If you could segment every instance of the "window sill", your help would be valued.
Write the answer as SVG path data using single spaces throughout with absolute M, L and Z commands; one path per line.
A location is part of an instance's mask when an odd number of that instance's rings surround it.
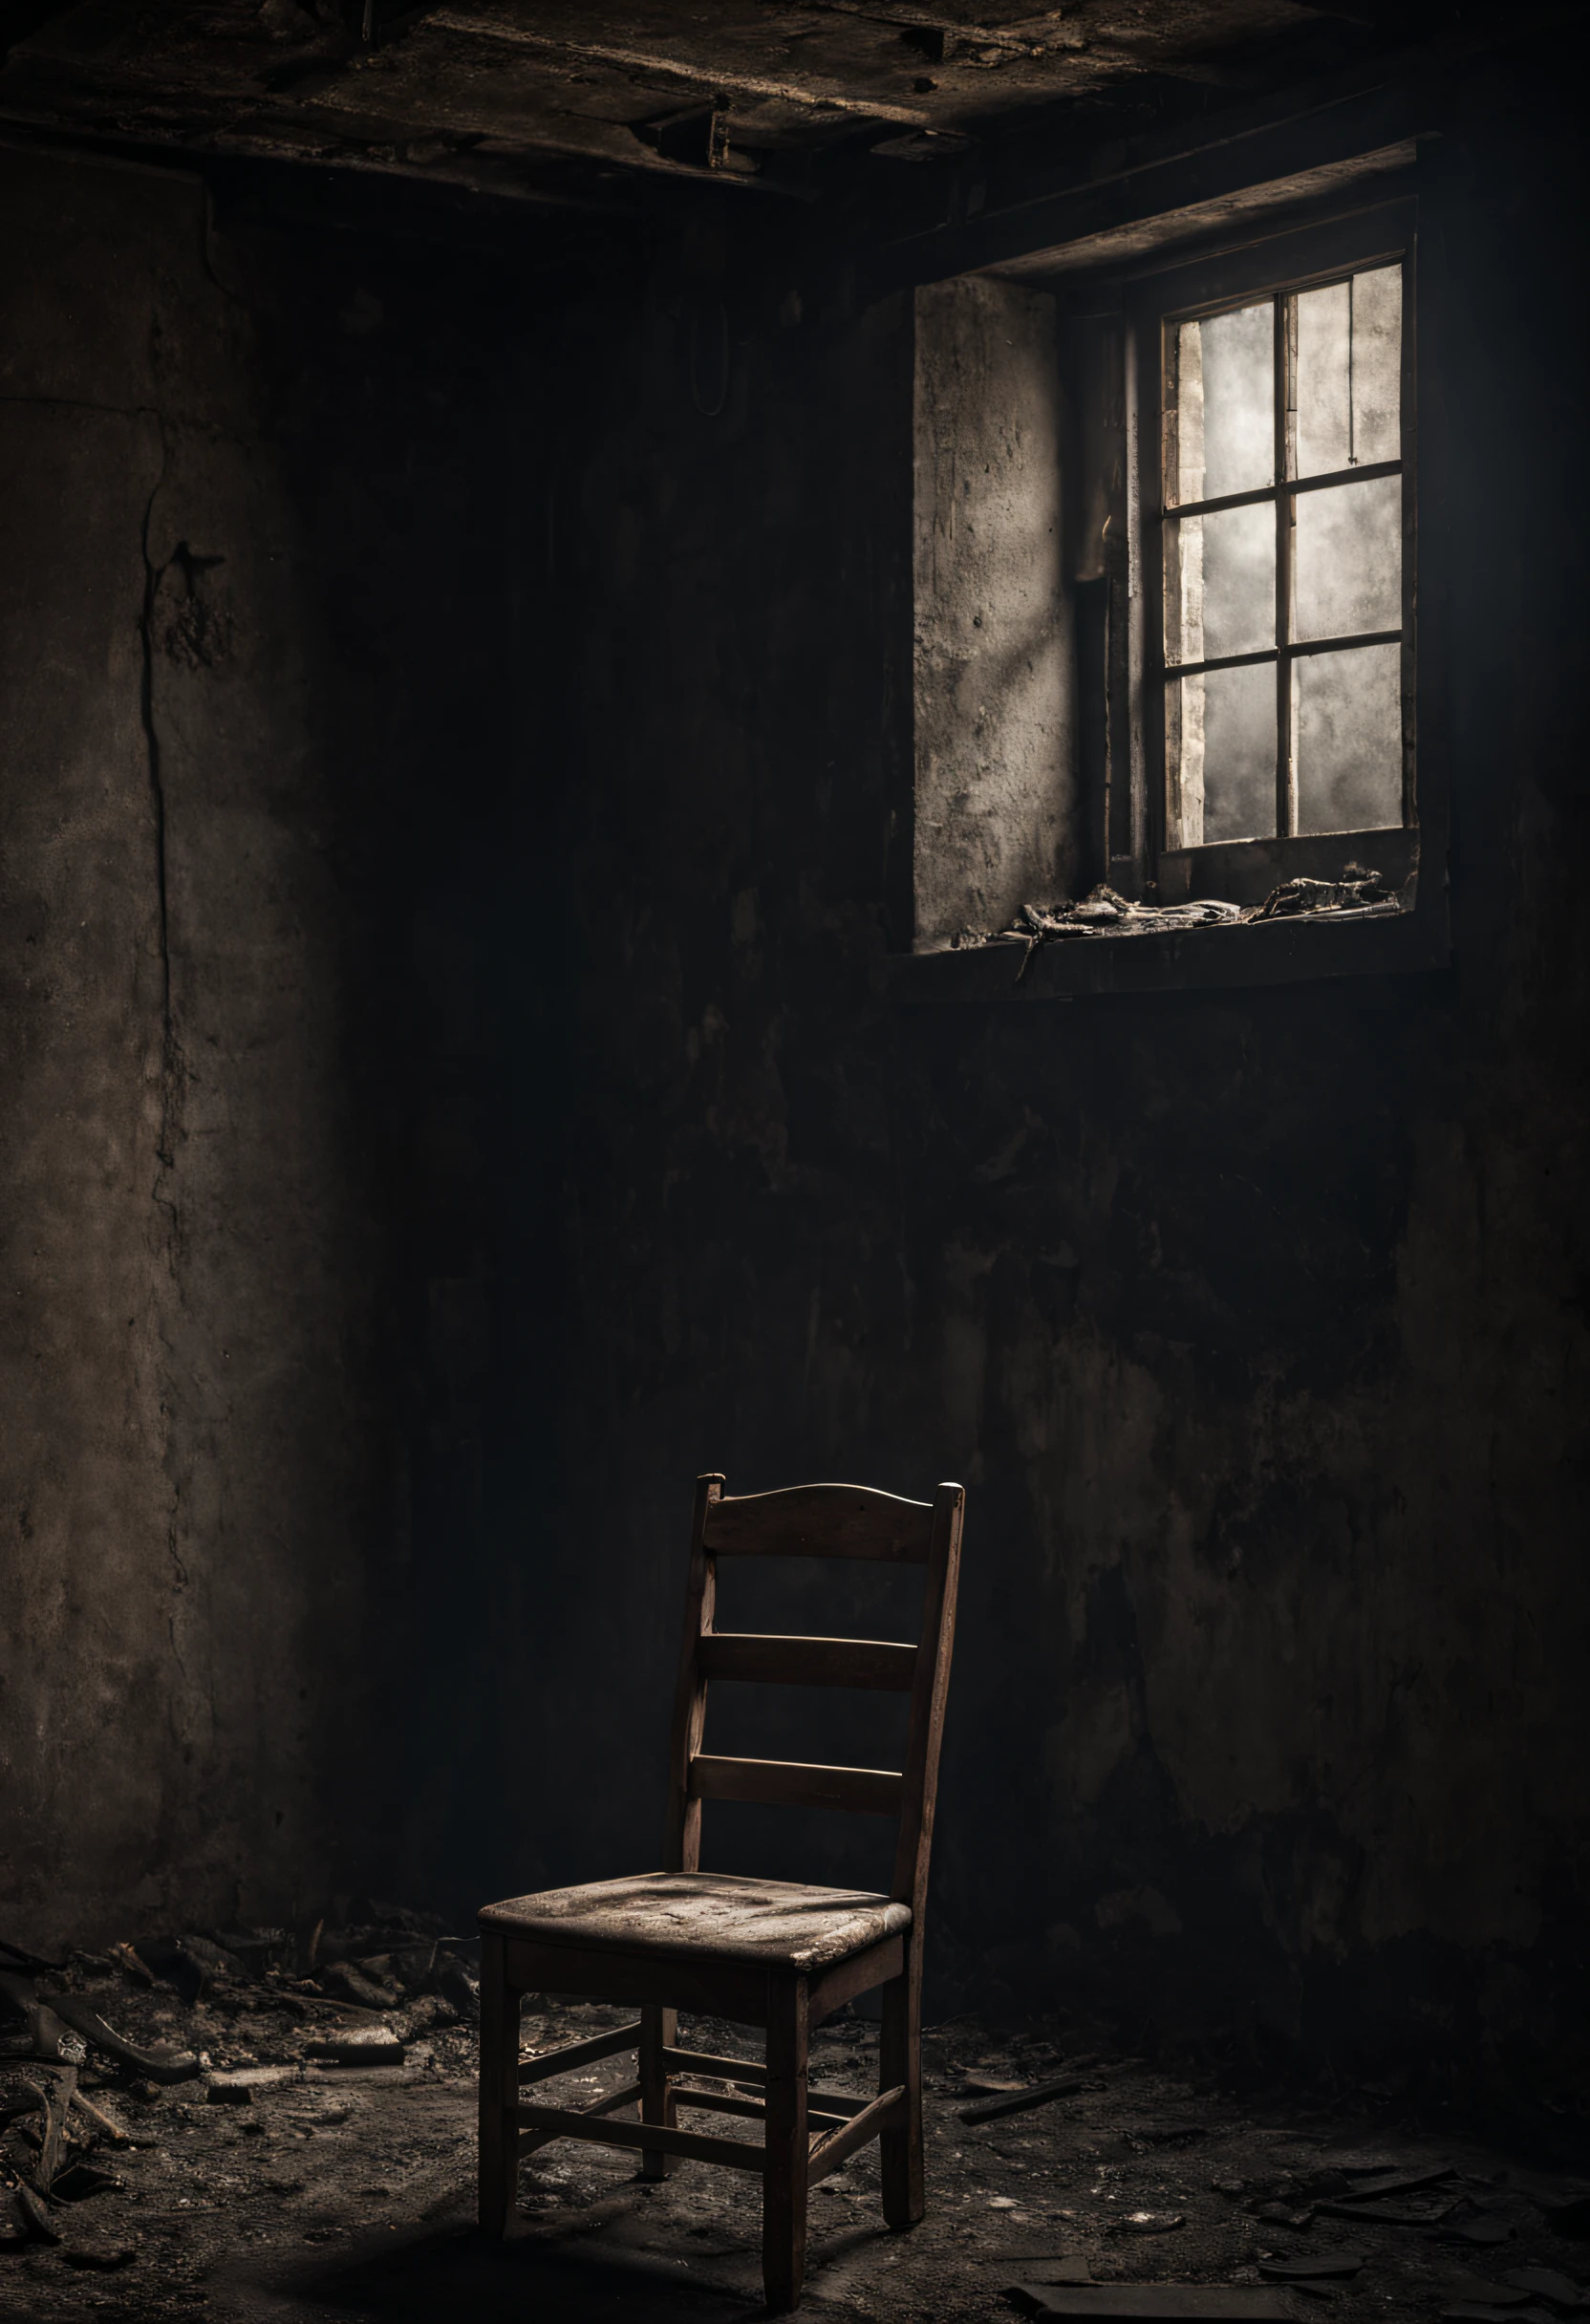
M 1443 968 L 1449 959 L 1444 895 L 1438 890 L 1410 911 L 1387 906 L 1146 935 L 1110 934 L 1023 948 L 1017 942 L 891 957 L 882 965 L 887 991 L 902 1004 L 1070 1000 L 1084 996 L 1233 988 Z

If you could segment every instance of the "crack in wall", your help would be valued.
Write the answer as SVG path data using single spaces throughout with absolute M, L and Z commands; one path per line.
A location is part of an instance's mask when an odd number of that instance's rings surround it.
M 140 535 L 144 579 L 140 625 L 141 654 L 140 706 L 154 822 L 157 913 L 161 978 L 161 1112 L 158 1155 L 163 1167 L 172 1167 L 169 1133 L 169 1088 L 172 1065 L 172 1029 L 169 906 L 166 848 L 166 809 L 160 741 L 154 711 L 154 618 L 159 591 L 166 567 L 153 564 L 150 542 L 154 507 L 165 477 L 167 450 L 163 425 L 154 415 L 161 438 L 161 461 L 145 507 Z
M 155 620 L 161 586 L 175 558 L 158 566 L 152 554 L 151 538 L 155 507 L 165 480 L 170 449 L 160 413 L 149 412 L 161 442 L 160 464 L 143 511 L 140 538 L 144 578 L 140 615 L 140 666 L 139 695 L 153 826 L 156 911 L 161 977 L 160 1103 L 156 1148 L 159 1170 L 151 1199 L 166 1216 L 166 1265 L 179 1306 L 183 1294 L 177 1265 L 178 1229 L 176 1206 L 165 1181 L 175 1168 L 173 1129 L 176 1098 L 177 1064 L 173 1003 L 168 852 L 168 819 L 161 749 L 155 706 Z M 185 1591 L 190 1579 L 179 1547 L 183 1490 L 180 1479 L 171 1476 L 171 1501 L 166 1529 L 166 1548 L 176 1591 Z M 170 1477 L 172 1450 L 169 1409 L 162 1395 L 161 1407 L 163 1438 L 162 1464 Z M 173 1657 L 185 1682 L 187 1675 L 177 1634 L 177 1617 L 173 1610 L 167 1625 Z M 163 1330 L 160 1337 L 169 1356 L 169 1343 Z
M 37 395 L 0 393 L 0 406 L 10 408 L 54 410 L 93 413 L 97 415 L 131 420 L 158 419 L 158 415 L 148 406 L 127 407 L 96 399 L 42 394 Z

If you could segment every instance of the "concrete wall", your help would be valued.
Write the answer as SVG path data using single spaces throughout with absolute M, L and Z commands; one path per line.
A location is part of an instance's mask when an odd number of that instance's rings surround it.
M 409 1410 L 424 1404 L 424 1336 L 395 1356 L 432 1270 L 468 1275 L 468 1184 L 449 1230 L 465 1256 L 439 1261 L 420 1224 L 447 1173 L 424 1153 L 447 992 L 416 949 L 469 836 L 474 797 L 503 773 L 494 735 L 505 593 L 487 556 L 499 520 L 454 438 L 488 456 L 493 423 L 478 344 L 458 326 L 469 265 L 362 247 L 357 237 L 228 228 L 196 179 L 0 153 L 0 750 L 4 1302 L 1 1312 L 0 1839 L 6 1934 L 32 1945 L 300 1908 L 370 1874 L 389 1838 L 390 1761 L 374 1730 L 411 1534 Z M 469 1109 L 452 1108 L 452 1140 L 467 1149 Z
M 1236 2044 L 1300 2043 L 1343 2066 L 1419 2053 L 1472 2079 L 1554 2073 L 1582 2029 L 1573 1966 L 1585 1878 L 1584 1611 L 1586 799 L 1568 669 L 1584 621 L 1577 415 L 1545 247 L 1580 190 L 1546 91 L 1497 81 L 1465 99 L 1425 179 L 1422 634 L 1431 682 L 1422 764 L 1450 784 L 1451 971 L 1262 991 L 1001 1008 L 895 1007 L 881 983 L 888 838 L 910 745 L 903 640 L 910 577 L 889 314 L 810 299 L 799 330 L 744 325 L 721 418 L 693 408 L 683 331 L 661 275 L 638 319 L 592 308 L 574 398 L 591 416 L 561 570 L 580 817 L 569 837 L 578 977 L 568 1145 L 567 1445 L 579 1496 L 546 1585 L 514 1877 L 593 1875 L 653 1853 L 691 1475 L 712 1466 L 744 1490 L 828 1474 L 920 1493 L 947 1474 L 968 1484 L 967 1578 L 937 1844 L 936 1996 L 1094 1997 Z M 859 1824 L 828 1840 L 791 1822 L 787 1861 L 855 1874 L 870 1861 Z M 741 1864 L 776 1846 L 772 1822 L 721 1811 L 707 1860 Z M 786 1605 L 822 1627 L 866 1623 L 853 1579 Z M 824 1733 L 821 1703 L 786 1706 L 759 1735 L 809 1756 Z M 838 1756 L 883 1747 L 858 1716 L 827 1732 Z M 563 1781 L 556 1738 L 572 1733 L 590 1783 Z M 753 1732 L 723 1689 L 720 1737 Z

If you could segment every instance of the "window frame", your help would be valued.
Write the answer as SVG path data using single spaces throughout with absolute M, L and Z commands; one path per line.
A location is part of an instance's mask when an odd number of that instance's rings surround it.
M 1075 710 L 1068 791 L 1082 878 L 1160 905 L 1210 898 L 1255 906 L 1295 876 L 1333 881 L 1355 860 L 1402 892 L 1399 902 L 1068 943 L 903 949 L 880 964 L 880 983 L 896 1004 L 1099 1002 L 1451 970 L 1444 599 L 1427 573 L 1419 621 L 1417 364 L 1421 339 L 1439 333 L 1449 267 L 1437 210 L 1420 267 L 1418 241 L 1424 164 L 1412 160 L 1300 206 L 1273 194 L 1219 225 L 1146 248 L 1131 236 L 1067 265 L 1061 249 L 995 270 L 1055 298 L 1059 365 L 1055 382 L 1066 491 L 1067 656 Z M 1162 580 L 1147 590 L 1158 539 L 1146 540 L 1142 510 L 1159 507 L 1161 319 L 1341 277 L 1384 259 L 1403 264 L 1403 369 L 1405 738 L 1420 753 L 1400 826 L 1169 849 L 1165 816 L 1162 675 L 1147 688 L 1149 613 L 1163 621 Z M 1445 471 L 1452 457 L 1436 379 L 1427 382 L 1428 454 Z M 1424 514 L 1432 540 L 1449 519 L 1447 494 Z M 899 828 L 914 831 L 915 789 L 897 812 Z M 932 282 L 969 279 L 947 269 Z
M 1128 524 L 1136 602 L 1128 717 L 1141 741 L 1142 809 L 1135 837 L 1136 877 L 1166 899 L 1203 894 L 1258 901 L 1247 890 L 1293 875 L 1335 876 L 1346 856 L 1366 855 L 1400 880 L 1416 866 L 1419 835 L 1417 775 L 1417 203 L 1406 196 L 1343 217 L 1256 238 L 1240 249 L 1200 258 L 1170 255 L 1137 273 L 1124 303 L 1135 405 L 1136 452 Z M 1278 355 L 1281 351 L 1281 299 L 1394 261 L 1402 267 L 1401 462 L 1349 469 L 1328 479 L 1282 479 L 1240 500 L 1271 501 L 1277 509 L 1277 642 L 1263 653 L 1216 660 L 1273 662 L 1278 674 L 1278 829 L 1270 835 L 1184 846 L 1171 829 L 1168 683 L 1184 666 L 1166 662 L 1167 521 L 1183 512 L 1164 496 L 1171 447 L 1166 385 L 1170 334 L 1180 323 L 1268 300 L 1275 303 Z M 1286 672 L 1287 745 L 1293 744 L 1291 697 L 1295 662 L 1341 641 L 1281 641 L 1281 591 L 1290 598 L 1292 521 L 1283 527 L 1278 515 L 1300 493 L 1399 469 L 1402 481 L 1401 695 L 1403 742 L 1402 823 L 1322 834 L 1280 828 L 1283 780 L 1290 822 L 1296 819 L 1296 764 L 1290 746 L 1282 776 L 1281 670 Z M 1276 386 L 1278 449 L 1283 425 L 1282 379 L 1278 364 Z

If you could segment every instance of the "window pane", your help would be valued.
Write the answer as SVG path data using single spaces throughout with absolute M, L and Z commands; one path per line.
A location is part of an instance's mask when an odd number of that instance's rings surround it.
M 1305 477 L 1347 468 L 1351 454 L 1351 402 L 1348 362 L 1350 287 L 1344 282 L 1297 296 L 1296 421 L 1297 475 Z
M 1401 586 L 1402 479 L 1386 477 L 1298 495 L 1295 503 L 1294 561 L 1294 635 L 1299 640 L 1352 635 L 1399 627 L 1402 619 Z
M 1274 481 L 1274 320 L 1271 301 L 1260 305 L 1182 325 L 1177 330 L 1178 468 L 1175 498 L 1184 503 L 1265 487 Z
M 1202 517 L 1188 518 L 1167 526 L 1167 660 L 1192 661 L 1266 649 L 1275 644 L 1275 504 L 1260 503 Z
M 1401 825 L 1403 818 L 1401 646 L 1387 644 L 1298 659 L 1294 664 L 1294 742 L 1299 830 L 1304 833 L 1353 830 Z
M 1276 828 L 1276 664 L 1265 663 L 1169 681 L 1167 692 L 1170 844 L 1191 846 L 1273 835 Z
M 1298 476 L 1304 477 L 1400 458 L 1401 268 L 1392 265 L 1297 296 L 1296 444 Z
M 1397 459 L 1402 456 L 1400 412 L 1402 344 L 1402 267 L 1392 266 L 1353 277 L 1353 402 L 1356 461 L 1361 464 Z

